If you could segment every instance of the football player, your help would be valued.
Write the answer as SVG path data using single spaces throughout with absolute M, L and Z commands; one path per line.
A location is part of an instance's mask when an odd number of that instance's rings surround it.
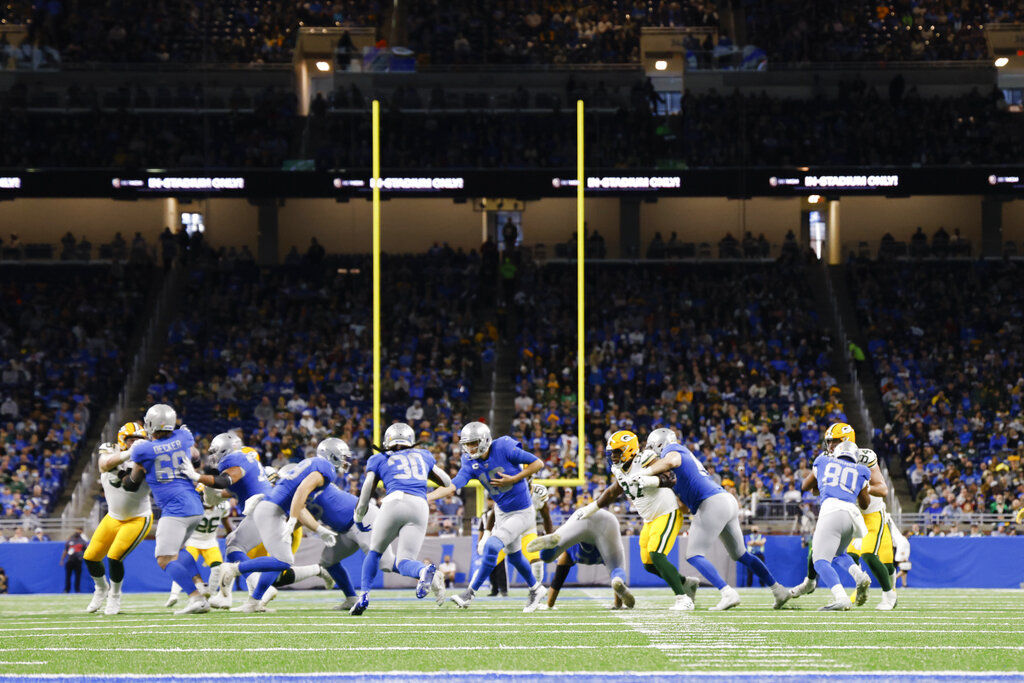
M 853 604 L 840 583 L 835 567 L 846 569 L 853 560 L 843 551 L 855 537 L 864 535 L 866 529 L 861 510 L 866 509 L 871 501 L 868 486 L 871 474 L 867 467 L 858 463 L 858 449 L 854 443 L 844 442 L 835 446 L 832 455 L 821 454 L 816 458 L 811 472 L 803 481 L 802 490 L 818 493 L 820 504 L 819 514 L 812 541 L 814 565 L 820 579 L 832 592 L 833 600 L 819 609 L 827 611 L 843 611 L 851 609 Z
M 362 615 L 369 605 L 369 593 L 380 566 L 381 559 L 388 546 L 397 539 L 395 554 L 395 566 L 401 575 L 418 579 L 415 597 L 423 599 L 431 589 L 436 595 L 444 589 L 443 579 L 434 564 L 426 565 L 416 559 L 424 541 L 429 515 L 429 501 L 437 498 L 437 492 L 450 486 L 451 480 L 429 451 L 416 447 L 414 430 L 404 422 L 388 426 L 383 439 L 383 452 L 374 454 L 367 462 L 365 477 L 354 516 L 355 522 L 362 523 L 368 511 L 370 499 L 379 479 L 383 484 L 386 492 L 372 528 L 368 552 L 364 558 L 361 577 L 361 595 L 349 612 L 353 615 Z M 439 484 L 439 488 L 428 495 L 428 481 L 431 477 Z
M 192 459 L 200 456 L 192 435 L 184 426 L 176 429 L 177 417 L 173 408 L 165 404 L 154 404 L 145 413 L 143 426 L 151 440 L 137 440 L 130 450 L 133 468 L 130 474 L 122 480 L 122 487 L 129 492 L 138 492 L 143 482 L 147 483 L 162 514 L 157 524 L 155 555 L 158 564 L 172 580 L 183 586 L 192 586 L 192 577 L 199 573 L 195 559 L 183 549 L 187 541 L 200 523 L 204 510 L 201 497 L 191 479 L 183 473 L 183 467 L 193 468 Z M 209 603 L 199 591 L 193 588 L 186 606 L 174 614 L 204 613 L 210 610 Z
M 198 563 L 200 555 L 210 569 L 209 588 L 204 585 L 200 576 L 193 576 L 193 583 L 198 590 L 208 597 L 211 590 L 219 586 L 220 566 L 224 562 L 217 540 L 217 532 L 223 522 L 228 531 L 232 530 L 227 518 L 231 510 L 230 498 L 225 498 L 221 490 L 200 485 L 204 508 L 204 513 L 199 525 L 188 540 L 185 549 Z M 176 604 L 183 589 L 177 582 L 173 582 L 165 607 L 170 607 Z
M 547 505 L 549 494 L 547 487 L 541 484 L 530 484 L 532 505 L 539 515 L 545 534 L 552 534 L 554 527 Z M 543 581 L 545 562 L 541 560 L 541 553 L 529 550 L 529 544 L 538 537 L 535 526 L 533 530 L 523 535 L 521 544 L 523 553 L 530 565 L 532 574 L 535 581 Z M 492 508 L 485 515 L 486 519 L 483 524 L 483 529 L 478 544 L 478 554 L 483 555 L 487 540 L 490 536 L 495 522 L 495 515 Z M 496 567 L 504 571 L 502 561 L 504 557 L 504 549 L 498 556 Z
M 614 482 L 594 501 L 576 511 L 571 520 L 586 520 L 600 509 L 606 507 L 625 494 L 644 521 L 639 540 L 642 563 L 648 571 L 663 578 L 677 597 L 670 610 L 690 610 L 694 609 L 693 596 L 697 586 L 696 581 L 686 580 L 666 557 L 674 545 L 682 524 L 682 516 L 675 496 L 670 489 L 660 487 L 663 478 L 651 475 L 641 480 L 639 473 L 658 458 L 654 451 L 645 451 L 641 456 L 638 436 L 631 431 L 621 430 L 609 435 L 605 450 L 609 454 Z
M 633 608 L 636 601 L 626 585 L 625 564 L 625 553 L 622 544 L 620 526 L 616 517 L 608 510 L 598 510 L 583 519 L 570 518 L 554 532 L 536 538 L 529 543 L 527 549 L 531 552 L 538 552 L 541 561 L 546 562 L 557 560 L 555 576 L 549 589 L 546 606 L 550 609 L 554 607 L 559 592 L 573 564 L 605 564 L 611 574 L 611 584 L 615 597 L 613 605 Z
M 369 552 L 372 525 L 376 520 L 379 509 L 372 500 L 361 523 L 355 523 L 354 514 L 358 501 L 357 497 L 332 484 L 310 498 L 306 507 L 317 520 L 338 532 L 338 539 L 334 546 L 324 548 L 319 563 L 330 575 L 347 598 L 334 608 L 348 612 L 357 602 L 356 592 L 349 576 L 340 562 L 360 549 L 365 554 Z M 381 567 L 384 572 L 396 572 L 393 544 L 384 551 L 381 557 Z M 440 577 L 440 603 L 443 603 L 443 577 Z M 277 585 L 284 585 L 282 579 Z
M 716 538 L 722 542 L 731 558 L 757 575 L 763 584 L 769 586 L 775 598 L 774 609 L 780 609 L 790 598 L 789 590 L 777 582 L 763 562 L 747 550 L 739 521 L 739 510 L 735 497 L 717 483 L 703 465 L 690 450 L 678 442 L 677 436 L 671 429 L 659 428 L 650 433 L 646 448 L 661 458 L 635 473 L 634 480 L 650 484 L 654 476 L 666 472 L 674 472 L 673 491 L 692 514 L 685 559 L 702 574 L 722 594 L 719 602 L 709 609 L 713 611 L 727 610 L 739 604 L 740 598 L 736 590 L 727 584 L 706 556 Z
M 850 443 L 856 445 L 855 432 L 849 424 L 843 423 L 833 423 L 826 429 L 823 440 L 823 451 L 819 455 L 831 456 L 838 445 L 842 443 Z M 843 562 L 844 566 L 849 565 L 848 572 L 854 580 L 856 585 L 856 593 L 854 601 L 857 606 L 863 605 L 867 601 L 870 584 L 870 576 L 859 567 L 852 559 L 850 563 Z M 791 598 L 797 598 L 803 595 L 812 593 L 816 587 L 817 573 L 814 567 L 813 541 L 808 548 L 806 577 L 802 582 L 790 590 Z
M 124 558 L 147 536 L 152 524 L 152 511 L 149 497 L 150 487 L 144 482 L 133 493 L 122 487 L 122 480 L 131 472 L 130 449 L 135 442 L 146 438 L 146 433 L 141 423 L 129 421 L 119 429 L 116 444 L 106 443 L 100 445 L 98 465 L 101 473 L 100 478 L 108 510 L 93 534 L 84 554 L 84 561 L 95 584 L 95 592 L 85 611 L 92 613 L 105 606 L 104 613 L 111 616 L 119 613 L 122 594 L 121 589 L 124 578 Z M 110 578 L 108 583 L 102 559 L 105 555 L 108 559 Z
M 544 467 L 542 461 L 532 454 L 522 449 L 512 437 L 506 436 L 493 440 L 488 426 L 481 422 L 471 422 L 463 427 L 460 434 L 460 444 L 463 451 L 460 468 L 450 485 L 434 490 L 431 499 L 446 496 L 462 488 L 472 479 L 478 479 L 496 504 L 495 523 L 491 536 L 486 540 L 481 564 L 467 589 L 460 595 L 450 597 L 459 607 L 468 608 L 477 591 L 496 565 L 499 553 L 505 549 L 508 561 L 530 586 L 528 600 L 523 612 L 534 612 L 544 600 L 543 582 L 536 579 L 528 561 L 522 551 L 522 537 L 536 529 L 536 513 L 526 480 Z
M 886 611 L 894 609 L 897 603 L 897 596 L 892 583 L 892 571 L 894 567 L 894 544 L 890 528 L 886 521 L 887 514 L 884 497 L 888 492 L 888 487 L 879 467 L 876 453 L 871 449 L 861 447 L 858 451 L 858 463 L 867 467 L 871 473 L 869 484 L 870 504 L 863 512 L 867 533 L 856 547 L 852 543 L 846 550 L 856 566 L 862 558 L 883 589 L 883 596 L 876 609 Z M 858 604 L 862 604 L 866 599 L 866 587 L 864 601 L 858 593 Z
M 239 575 L 257 572 L 261 575 L 241 611 L 246 612 L 264 612 L 268 601 L 276 594 L 276 590 L 266 595 L 281 572 L 290 569 L 294 572 L 293 580 L 297 582 L 318 575 L 328 584 L 333 585 L 333 580 L 318 564 L 294 566 L 295 556 L 292 546 L 295 528 L 299 524 L 312 531 L 329 547 L 336 543 L 336 533 L 326 526 L 316 521 L 306 507 L 308 498 L 336 481 L 346 464 L 348 445 L 339 439 L 325 440 L 318 444 L 316 455 L 301 462 L 286 472 L 279 472 L 279 479 L 270 492 L 256 504 L 250 514 L 268 555 L 239 562 L 228 561 L 222 565 L 221 585 L 230 586 Z

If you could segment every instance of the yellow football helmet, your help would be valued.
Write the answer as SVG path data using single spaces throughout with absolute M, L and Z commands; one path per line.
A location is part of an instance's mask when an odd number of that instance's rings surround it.
M 824 437 L 824 446 L 827 453 L 831 454 L 833 450 L 839 443 L 846 442 L 852 443 L 856 445 L 855 431 L 848 423 L 833 423 L 826 429 Z
M 147 434 L 141 423 L 133 421 L 124 424 L 119 430 L 117 434 L 117 445 L 121 450 L 125 450 L 130 447 L 128 439 L 143 439 L 147 438 Z
M 639 452 L 639 440 L 636 434 L 627 430 L 620 430 L 613 433 L 609 438 L 606 445 L 606 450 L 613 464 L 617 465 L 621 467 L 626 467 Z

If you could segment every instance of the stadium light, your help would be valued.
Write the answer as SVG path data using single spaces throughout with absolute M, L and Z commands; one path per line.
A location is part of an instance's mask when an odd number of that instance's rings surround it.
M 808 204 L 818 204 L 821 200 L 821 196 L 817 194 L 813 194 L 808 196 Z
M 997 68 L 1001 68 L 1007 65 L 1009 61 L 1007 57 L 1000 57 L 995 60 L 994 65 Z
M 324 60 L 320 60 L 315 63 L 316 68 L 321 72 L 328 72 L 330 69 L 330 63 Z
M 668 65 L 667 61 L 662 59 L 658 59 L 660 60 L 655 61 L 654 66 L 655 70 L 661 71 L 665 71 L 667 69 Z

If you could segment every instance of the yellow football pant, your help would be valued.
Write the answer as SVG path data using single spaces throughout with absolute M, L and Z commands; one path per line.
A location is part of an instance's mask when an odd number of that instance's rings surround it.
M 683 517 L 680 511 L 676 510 L 660 516 L 649 522 L 645 522 L 641 530 L 639 543 L 643 565 L 651 563 L 650 554 L 654 552 L 666 555 L 670 552 L 681 529 Z
M 101 561 L 104 556 L 114 560 L 123 560 L 147 535 L 152 525 L 152 515 L 142 516 L 122 521 L 115 519 L 108 514 L 102 519 L 94 533 L 84 554 L 85 561 Z
M 884 519 L 885 515 L 884 511 L 863 514 L 863 518 L 868 530 L 867 534 L 860 540 L 860 546 L 858 550 L 852 542 L 846 550 L 847 553 L 864 554 L 871 553 L 876 555 L 883 564 L 890 564 L 894 562 L 894 549 L 893 542 L 889 528 Z

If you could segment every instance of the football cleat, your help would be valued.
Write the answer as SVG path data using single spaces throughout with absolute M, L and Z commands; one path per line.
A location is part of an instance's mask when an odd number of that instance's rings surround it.
M 700 584 L 699 578 L 695 577 L 684 577 L 683 584 L 682 584 L 684 595 L 688 596 L 690 599 L 695 601 L 696 592 Z
M 206 613 L 210 611 L 210 606 L 206 599 L 199 596 L 189 600 L 186 606 L 180 610 L 174 612 L 175 615 L 184 615 L 191 614 Z
M 881 600 L 875 609 L 882 611 L 890 611 L 895 609 L 898 603 L 898 599 L 894 590 L 889 592 L 884 592 Z
M 695 605 L 692 599 L 686 595 L 677 595 L 674 604 L 668 609 L 671 611 L 695 611 Z
M 172 592 L 169 596 L 167 600 L 164 605 L 165 609 L 174 606 L 178 601 L 181 593 L 174 593 Z
M 258 600 L 251 596 L 247 596 L 246 602 L 241 606 L 231 609 L 232 612 L 249 613 L 253 613 L 266 612 L 267 610 L 265 606 L 261 600 Z
M 420 576 L 416 587 L 415 594 L 418 599 L 423 599 L 427 595 L 431 588 L 437 570 L 436 565 L 431 564 L 422 568 L 420 572 Z
M 94 592 L 94 594 L 86 609 L 86 613 L 93 613 L 98 611 L 103 606 L 108 594 L 106 590 L 99 590 Z
M 443 574 L 439 572 L 435 572 L 430 589 L 438 606 L 443 605 L 446 599 L 446 591 Z
M 335 582 L 333 578 L 329 573 L 325 567 L 321 566 L 319 570 L 319 577 L 324 581 L 325 589 L 327 590 L 331 590 L 335 587 Z
M 208 585 L 204 584 L 197 584 L 195 587 L 199 592 L 201 596 L 208 599 L 212 593 L 211 589 Z
M 263 596 L 260 601 L 264 606 L 271 601 L 277 597 L 278 593 L 278 589 L 273 586 L 271 586 L 266 589 Z
M 220 565 L 221 569 L 220 582 L 221 587 L 231 587 L 236 579 L 242 574 L 239 570 L 237 562 L 225 562 Z
M 868 599 L 871 580 L 868 575 L 864 574 L 861 579 L 856 585 L 856 592 L 853 601 L 856 606 L 861 606 L 865 604 Z
M 847 611 L 852 608 L 852 604 L 848 599 L 844 602 L 834 600 L 823 606 L 817 611 Z
M 333 609 L 341 611 L 349 611 L 355 605 L 357 601 L 357 597 L 353 595 L 354 596 L 348 596 L 341 602 L 335 605 Z
M 816 580 L 808 578 L 805 578 L 801 583 L 789 590 L 791 598 L 797 598 L 803 595 L 807 595 L 813 593 L 816 588 Z
M 449 597 L 459 608 L 467 609 L 474 598 L 475 592 L 472 588 L 468 588 L 460 595 L 453 595 Z
M 557 547 L 560 542 L 560 536 L 556 533 L 540 536 L 531 540 L 527 545 L 526 550 L 531 553 L 538 553 L 544 550 L 551 549 Z
M 709 608 L 709 611 L 725 611 L 740 604 L 740 597 L 736 590 L 730 586 L 726 585 L 721 591 L 722 596 L 720 600 L 716 605 Z
M 121 611 L 121 593 L 116 594 L 112 593 L 108 595 L 104 612 L 105 615 L 109 616 L 118 615 Z
M 791 591 L 777 582 L 771 589 L 775 600 L 773 608 L 777 610 L 782 608 L 791 598 Z
M 635 606 L 635 599 L 628 587 L 622 579 L 618 577 L 612 579 L 611 585 L 616 596 L 620 599 L 626 608 L 631 609 Z
M 543 584 L 541 582 L 537 582 L 534 586 L 529 589 L 529 594 L 526 606 L 523 611 L 525 613 L 531 613 L 537 610 L 544 600 L 545 598 L 545 592 Z
M 222 594 L 218 593 L 210 598 L 209 601 L 211 608 L 216 609 L 230 609 L 232 605 L 232 595 L 229 593 L 226 597 Z
M 362 615 L 369 606 L 368 593 L 363 593 L 355 604 L 350 608 L 349 613 L 352 615 L 357 616 Z

